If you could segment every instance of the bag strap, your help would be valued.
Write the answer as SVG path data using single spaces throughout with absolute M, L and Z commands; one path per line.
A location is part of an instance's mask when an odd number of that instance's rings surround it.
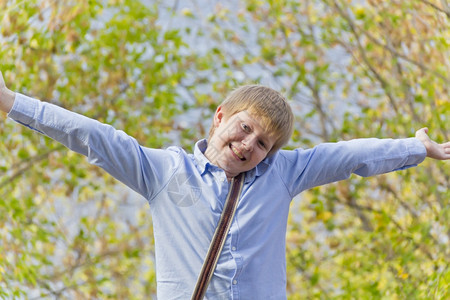
M 221 215 L 220 219 L 211 242 L 199 276 L 191 300 L 199 300 L 203 299 L 217 264 L 219 256 L 225 243 L 226 236 L 228 232 L 237 207 L 244 182 L 244 173 L 241 173 L 232 179 L 230 189 L 226 199 L 224 208 Z

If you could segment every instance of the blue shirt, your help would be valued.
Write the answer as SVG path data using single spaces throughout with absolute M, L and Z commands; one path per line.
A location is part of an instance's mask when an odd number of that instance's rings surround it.
M 229 184 L 223 170 L 211 164 L 203 154 L 207 146 L 206 140 L 197 141 L 193 155 L 178 147 L 170 147 L 164 150 L 147 148 L 139 145 L 137 141 L 123 132 L 110 126 L 47 103 L 18 94 L 9 117 L 62 143 L 71 149 L 88 157 L 89 162 L 99 166 L 146 198 L 150 204 L 154 229 L 156 256 L 157 294 L 160 299 L 189 299 L 194 288 L 228 192 Z M 363 176 L 374 175 L 415 166 L 424 160 L 426 151 L 422 143 L 414 138 L 402 139 L 361 139 L 343 142 L 321 144 L 311 149 L 281 150 L 263 161 L 256 167 L 246 173 L 244 185 L 235 216 L 206 295 L 206 299 L 286 299 L 286 282 L 285 237 L 290 203 L 292 198 L 306 189 L 347 178 L 353 173 Z

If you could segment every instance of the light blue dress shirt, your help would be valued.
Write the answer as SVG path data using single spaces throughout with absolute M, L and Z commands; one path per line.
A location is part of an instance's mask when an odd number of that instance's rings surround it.
M 146 198 L 150 204 L 154 229 L 156 254 L 157 294 L 159 299 L 189 299 L 194 288 L 228 192 L 229 184 L 223 170 L 211 164 L 203 154 L 207 146 L 206 140 L 197 141 L 193 155 L 178 147 L 170 147 L 164 150 L 147 148 L 139 145 L 137 141 L 123 132 L 110 126 L 50 104 L 18 94 L 9 117 L 64 144 L 69 148 L 88 157 L 89 162 L 99 166 Z M 306 189 L 347 178 L 353 173 L 363 176 L 379 174 L 415 166 L 424 160 L 427 151 L 420 141 L 414 138 L 402 139 L 361 139 L 344 142 L 321 144 L 311 149 L 281 150 L 246 173 L 244 185 L 235 216 L 206 295 L 206 299 L 286 299 L 286 280 L 285 237 L 290 203 L 292 198 Z

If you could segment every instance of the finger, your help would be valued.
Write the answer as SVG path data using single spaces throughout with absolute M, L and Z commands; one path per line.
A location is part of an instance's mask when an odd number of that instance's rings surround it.
M 421 141 L 421 142 L 425 144 L 431 142 L 431 140 L 425 130 L 425 128 L 423 128 L 416 131 L 415 137 Z
M 442 145 L 444 149 L 444 151 L 446 154 L 450 154 L 450 142 L 445 142 L 447 143 L 443 143 Z
M 441 154 L 439 158 L 437 159 L 444 160 L 449 160 L 450 158 L 450 142 L 445 142 L 447 143 L 439 144 L 439 146 L 441 150 Z
M 423 136 L 428 134 L 428 129 L 427 127 L 423 127 L 416 131 L 416 136 L 421 135 Z
M 2 89 L 6 88 L 6 86 L 3 76 L 2 72 L 0 70 L 0 89 Z

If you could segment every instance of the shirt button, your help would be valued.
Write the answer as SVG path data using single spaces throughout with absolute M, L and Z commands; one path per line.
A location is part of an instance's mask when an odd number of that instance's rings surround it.
M 237 284 L 237 280 L 233 280 L 233 284 L 236 285 Z
M 237 248 L 233 246 L 232 249 L 232 251 L 236 251 Z

